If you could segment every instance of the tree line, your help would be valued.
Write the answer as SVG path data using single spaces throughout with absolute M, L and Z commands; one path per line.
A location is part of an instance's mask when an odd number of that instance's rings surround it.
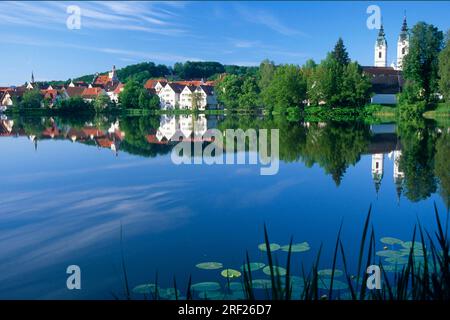
M 371 93 L 371 86 L 370 79 L 363 74 L 361 66 L 356 61 L 351 61 L 342 39 L 340 38 L 332 51 L 327 54 L 326 58 L 318 64 L 313 60 L 309 60 L 302 66 L 290 64 L 275 65 L 273 61 L 266 60 L 262 61 L 256 73 L 243 75 L 227 74 L 220 82 L 216 91 L 220 102 L 231 109 L 255 109 L 263 107 L 266 111 L 280 113 L 294 111 L 309 105 L 325 105 L 330 108 L 341 107 L 361 107 L 369 100 Z

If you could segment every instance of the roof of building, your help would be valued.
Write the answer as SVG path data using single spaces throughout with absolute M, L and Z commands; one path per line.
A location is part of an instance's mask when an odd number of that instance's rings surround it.
M 65 90 L 69 97 L 71 97 L 82 96 L 83 92 L 86 88 L 84 87 L 69 87 L 65 89 Z
M 98 87 L 94 87 L 92 88 L 85 88 L 82 93 L 82 97 L 85 98 L 95 98 L 102 93 L 103 89 Z
M 114 93 L 117 94 L 119 94 L 122 90 L 123 92 L 124 85 L 123 83 L 119 83 L 114 90 Z
M 181 93 L 181 92 L 184 88 L 184 86 L 177 83 L 168 83 L 167 85 L 171 88 L 172 88 L 173 91 L 177 93 Z
M 200 85 L 200 88 L 202 88 L 204 92 L 208 95 L 214 95 L 214 88 L 213 86 L 205 85 Z
M 395 94 L 401 92 L 403 85 L 404 81 L 403 77 L 402 72 L 391 67 L 382 67 L 364 66 L 362 68 L 364 73 L 369 76 L 372 86 L 373 91 L 377 94 Z
M 110 80 L 109 75 L 105 74 L 107 75 L 97 75 L 94 79 L 93 84 L 102 85 L 106 85 Z
M 144 86 L 147 89 L 151 89 L 155 87 L 158 82 L 163 86 L 168 83 L 167 79 L 161 78 L 159 79 L 151 79 L 147 80 Z

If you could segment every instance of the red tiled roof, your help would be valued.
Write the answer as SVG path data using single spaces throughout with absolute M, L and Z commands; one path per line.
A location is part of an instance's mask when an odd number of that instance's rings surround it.
M 168 81 L 166 79 L 160 78 L 162 79 L 151 79 L 147 80 L 147 81 L 144 86 L 147 89 L 153 89 L 159 81 L 162 85 L 165 85 Z
M 98 141 L 97 142 L 101 147 L 106 148 L 110 148 L 113 143 L 114 142 L 106 138 L 100 138 L 96 140 Z
M 118 94 L 123 91 L 124 85 L 123 83 L 119 83 L 113 92 L 116 94 Z
M 106 85 L 109 81 L 110 83 L 110 79 L 108 75 L 100 75 L 96 77 L 94 83 L 95 84 L 102 85 Z
M 83 92 L 85 89 L 85 87 L 67 87 L 69 88 L 65 89 L 67 94 L 70 96 L 68 97 L 82 96 Z
M 101 94 L 102 90 L 103 89 L 98 87 L 95 87 L 91 88 L 85 88 L 83 91 L 81 96 L 84 98 L 94 98 Z

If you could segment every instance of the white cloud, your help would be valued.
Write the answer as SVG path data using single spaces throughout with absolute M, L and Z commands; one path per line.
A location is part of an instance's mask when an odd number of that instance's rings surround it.
M 237 9 L 239 14 L 246 20 L 253 23 L 263 25 L 272 30 L 284 35 L 289 36 L 297 35 L 302 36 L 307 36 L 307 34 L 301 31 L 291 27 L 287 25 L 280 21 L 277 17 L 270 13 L 262 10 L 255 10 L 242 6 L 238 6 Z

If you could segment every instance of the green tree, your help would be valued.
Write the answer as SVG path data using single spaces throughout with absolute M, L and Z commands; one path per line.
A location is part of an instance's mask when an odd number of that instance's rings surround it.
M 97 96 L 93 103 L 93 106 L 96 112 L 98 113 L 110 107 L 111 106 L 111 102 L 109 97 L 108 96 L 104 94 L 101 94 Z
M 260 106 L 259 92 L 259 88 L 255 77 L 246 77 L 241 87 L 241 93 L 238 99 L 239 108 L 243 108 L 248 110 L 255 109 Z
M 443 37 L 443 33 L 434 26 L 423 22 L 419 22 L 412 28 L 410 40 L 409 51 L 404 59 L 403 66 L 403 75 L 405 80 L 404 89 L 401 98 L 401 104 L 405 105 L 409 103 L 416 103 L 422 101 L 428 104 L 433 99 L 434 94 L 438 92 L 438 57 L 442 47 Z
M 446 37 L 446 43 L 444 48 L 441 52 L 439 56 L 439 69 L 440 83 L 439 81 L 440 88 L 440 92 L 443 96 L 446 101 L 450 103 L 450 30 L 448 30 Z
M 361 68 L 357 62 L 352 62 L 345 66 L 344 70 L 342 83 L 340 87 L 340 95 L 339 104 L 343 106 L 352 107 L 362 107 L 366 104 L 370 97 L 371 91 L 372 86 L 370 81 L 362 72 Z
M 43 101 L 43 97 L 39 90 L 33 89 L 34 90 L 29 90 L 24 93 L 22 97 L 22 100 L 20 101 L 19 108 L 24 109 L 36 108 L 40 108 Z
M 339 38 L 332 52 L 333 57 L 334 57 L 339 64 L 343 65 L 347 65 L 350 63 L 350 59 L 346 49 L 343 41 L 342 38 Z
M 119 101 L 121 108 L 130 109 L 155 109 L 159 108 L 159 98 L 155 95 L 150 94 L 140 83 L 134 80 L 130 80 L 125 84 L 124 89 L 119 95 Z
M 259 78 L 258 85 L 261 91 L 267 88 L 270 84 L 273 78 L 275 71 L 276 68 L 273 62 L 267 59 L 265 59 L 260 63 L 259 70 Z
M 242 93 L 241 88 L 243 81 L 242 77 L 234 75 L 226 75 L 218 84 L 216 89 L 217 97 L 220 103 L 222 103 L 226 108 L 231 109 L 237 108 L 239 105 L 239 98 Z
M 308 84 L 308 96 L 311 104 L 318 105 L 324 102 L 332 107 L 339 103 L 340 97 L 339 87 L 342 80 L 342 67 L 330 52 L 325 59 L 315 68 L 312 74 L 311 79 Z
M 284 113 L 290 108 L 295 108 L 302 107 L 306 98 L 306 93 L 307 87 L 306 80 L 301 69 L 295 65 L 282 65 L 277 67 L 272 80 L 267 88 L 262 91 L 262 97 L 266 110 L 269 112 L 275 111 L 279 113 Z

